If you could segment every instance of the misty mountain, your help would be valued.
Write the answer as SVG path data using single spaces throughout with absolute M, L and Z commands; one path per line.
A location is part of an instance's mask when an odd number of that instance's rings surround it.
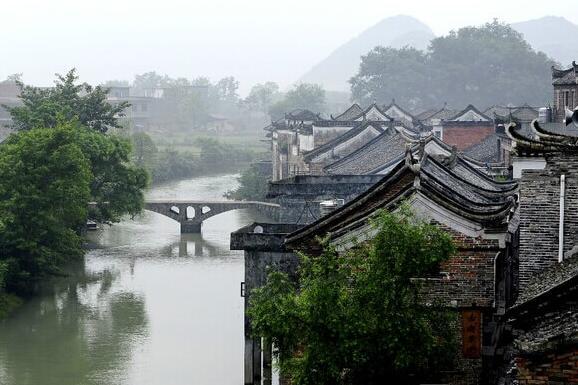
M 578 45 L 575 43 L 578 36 L 578 25 L 575 24 L 562 17 L 551 16 L 547 16 L 539 19 L 512 24 L 513 28 L 524 35 L 525 39 L 531 44 L 534 49 L 544 52 L 564 66 L 568 65 L 574 60 L 578 60 Z
M 372 27 L 366 30 L 356 37 L 336 49 L 325 59 L 316 65 L 312 69 L 299 79 L 300 82 L 315 83 L 323 85 L 327 90 L 342 91 L 349 91 L 349 86 L 348 80 L 357 73 L 361 56 L 367 54 L 370 50 L 379 45 L 400 48 L 407 45 L 420 49 L 426 49 L 431 39 L 435 37 L 432 31 L 427 25 L 412 17 L 400 15 L 384 19 Z

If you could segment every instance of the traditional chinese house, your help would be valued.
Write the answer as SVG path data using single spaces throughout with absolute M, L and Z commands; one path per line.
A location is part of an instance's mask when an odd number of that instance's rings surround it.
M 535 120 L 531 125 L 531 133 L 521 133 L 511 124 L 506 131 L 514 143 L 514 167 L 520 172 L 519 245 L 519 295 L 515 303 L 507 312 L 513 332 L 512 357 L 514 364 L 511 377 L 519 384 L 578 384 L 578 170 L 578 136 L 547 131 Z
M 461 347 L 454 372 L 446 374 L 448 384 L 478 384 L 484 376 L 494 375 L 498 326 L 508 305 L 513 302 L 512 283 L 516 271 L 513 265 L 513 243 L 517 228 L 510 226 L 510 219 L 516 210 L 517 184 L 513 182 L 498 182 L 476 169 L 454 152 L 451 156 L 431 155 L 424 151 L 425 142 L 417 157 L 408 149 L 403 160 L 399 161 L 381 181 L 352 201 L 330 214 L 288 236 L 286 242 L 287 248 L 315 254 L 320 251 L 319 236 L 329 236 L 332 243 L 342 250 L 352 247 L 354 239 L 360 241 L 371 238 L 376 233 L 370 222 L 380 209 L 395 211 L 402 202 L 408 202 L 418 215 L 448 231 L 452 236 L 459 250 L 457 254 L 441 265 L 437 276 L 422 277 L 425 286 L 424 297 L 440 301 L 449 308 L 459 313 L 461 321 L 458 327 Z

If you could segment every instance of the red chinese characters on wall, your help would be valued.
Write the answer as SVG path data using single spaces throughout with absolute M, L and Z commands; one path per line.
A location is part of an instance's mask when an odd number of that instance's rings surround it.
M 462 340 L 463 356 L 466 358 L 480 358 L 481 354 L 481 312 L 476 310 L 466 310 L 462 312 Z

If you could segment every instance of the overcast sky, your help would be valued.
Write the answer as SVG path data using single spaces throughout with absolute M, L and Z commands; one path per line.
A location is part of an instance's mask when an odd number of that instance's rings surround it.
M 465 25 L 478 25 L 496 18 L 508 22 L 517 22 L 549 15 L 563 16 L 578 24 L 578 8 L 575 0 L 536 1 L 532 0 L 427 0 L 401 1 L 377 0 L 124 0 L 0 0 L 0 80 L 13 73 L 23 73 L 25 82 L 40 85 L 50 85 L 55 72 L 62 73 L 75 66 L 82 79 L 94 84 L 108 79 L 132 79 L 135 74 L 153 70 L 176 77 L 206 76 L 214 80 L 231 75 L 241 81 L 242 91 L 246 91 L 253 83 L 273 80 L 286 87 L 337 47 L 385 17 L 403 14 L 414 16 L 431 27 L 437 36 Z

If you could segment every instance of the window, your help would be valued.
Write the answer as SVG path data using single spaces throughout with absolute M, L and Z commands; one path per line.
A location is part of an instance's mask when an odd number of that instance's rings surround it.
M 566 91 L 565 94 L 565 104 L 564 104 L 567 108 L 570 105 L 569 100 L 569 91 Z

